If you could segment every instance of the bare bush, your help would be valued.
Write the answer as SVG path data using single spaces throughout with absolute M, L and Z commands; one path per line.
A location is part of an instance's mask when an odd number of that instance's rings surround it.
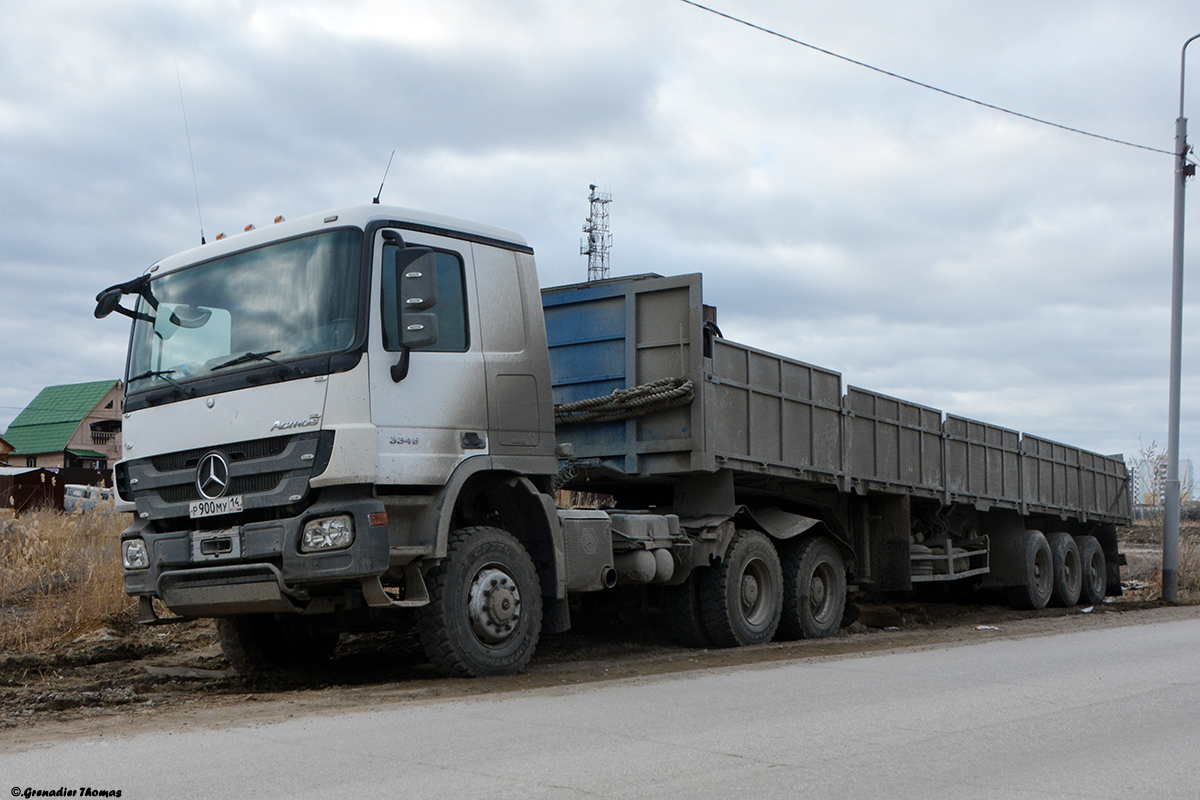
M 1161 597 L 1162 581 L 1162 556 L 1163 534 L 1162 524 L 1160 520 L 1156 522 L 1142 521 L 1123 531 L 1121 537 L 1122 549 L 1127 559 L 1127 565 L 1122 570 L 1123 581 L 1136 583 L 1138 587 L 1131 594 L 1139 599 L 1156 599 Z M 1179 538 L 1178 597 L 1181 602 L 1200 602 L 1200 523 L 1189 521 L 1181 522 Z
M 111 513 L 111 503 L 86 513 L 67 515 L 57 511 L 42 510 L 0 521 L 0 650 L 30 650 L 78 635 L 132 609 L 134 602 L 125 595 L 119 553 L 119 534 L 128 522 L 128 515 Z
M 1200 601 L 1200 532 L 1194 526 L 1190 532 L 1181 532 L 1179 547 L 1179 565 L 1178 588 L 1180 597 L 1195 601 Z

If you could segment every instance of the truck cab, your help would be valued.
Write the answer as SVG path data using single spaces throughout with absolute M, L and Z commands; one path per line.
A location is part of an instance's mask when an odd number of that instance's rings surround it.
M 284 222 L 213 242 L 156 263 L 140 277 L 99 294 L 97 317 L 115 310 L 133 319 L 126 377 L 123 459 L 114 467 L 121 510 L 134 512 L 134 522 L 121 537 L 126 592 L 139 598 L 142 621 L 159 621 L 154 598 L 181 617 L 321 619 L 361 609 L 403 609 L 428 605 L 428 592 L 416 564 L 445 557 L 452 529 L 493 522 L 531 503 L 539 506 L 557 467 L 545 332 L 531 249 L 519 235 L 498 228 L 380 205 L 362 205 Z M 551 561 L 548 522 L 510 525 L 529 551 Z M 301 638 L 312 638 L 311 625 L 287 624 Z M 548 591 L 554 595 L 554 563 L 545 563 Z

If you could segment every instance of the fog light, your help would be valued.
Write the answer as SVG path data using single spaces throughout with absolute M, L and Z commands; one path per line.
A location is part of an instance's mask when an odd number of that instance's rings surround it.
M 144 542 L 141 538 L 129 540 L 124 542 L 122 547 L 123 563 L 124 568 L 128 570 L 138 570 L 148 568 L 149 564 L 148 553 Z
M 301 541 L 301 552 L 311 552 L 333 550 L 349 547 L 354 541 L 353 519 L 349 514 L 309 521 L 303 529 Z

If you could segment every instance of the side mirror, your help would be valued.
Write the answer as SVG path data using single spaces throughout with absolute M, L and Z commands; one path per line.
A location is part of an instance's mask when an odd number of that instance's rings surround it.
M 400 306 L 399 313 L 403 315 L 410 311 L 423 311 L 437 304 L 437 274 L 436 257 L 432 250 L 425 248 L 405 248 L 397 251 L 396 264 L 396 283 Z
M 428 311 L 437 304 L 437 266 L 436 255 L 430 248 L 414 248 L 397 249 L 394 280 L 396 288 L 396 318 L 399 322 L 400 358 L 391 369 L 391 376 L 394 382 L 400 382 L 408 375 L 411 350 L 428 347 L 438 342 L 438 322 L 436 314 Z
M 438 323 L 436 315 L 431 313 L 409 313 L 401 315 L 401 342 L 407 349 L 418 349 L 430 346 L 436 343 L 438 339 Z
M 188 305 L 177 305 L 170 314 L 170 322 L 178 327 L 188 329 L 196 329 L 204 326 L 212 316 L 212 310 Z
M 433 313 L 423 313 L 437 304 L 437 265 L 435 252 L 427 248 L 405 248 L 397 251 L 396 263 L 397 311 L 400 324 L 401 345 L 409 349 L 417 349 L 435 344 L 438 339 L 437 316 Z
M 97 304 L 94 314 L 95 318 L 101 319 L 106 317 L 116 310 L 123 295 L 123 293 L 120 288 L 115 286 L 104 290 L 98 294 L 96 298 Z
M 128 282 L 112 286 L 100 292 L 96 297 L 97 305 L 93 315 L 98 319 L 106 317 L 115 311 L 134 320 L 153 321 L 148 315 L 120 306 L 120 301 L 123 295 L 130 294 L 140 294 L 152 308 L 157 309 L 158 303 L 148 288 L 151 275 L 147 274 Z

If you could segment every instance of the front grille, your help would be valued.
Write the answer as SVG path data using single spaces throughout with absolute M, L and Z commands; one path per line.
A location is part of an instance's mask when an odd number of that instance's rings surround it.
M 232 479 L 225 495 L 247 494 L 274 491 L 279 485 L 287 473 L 283 472 L 274 472 L 236 477 Z M 193 480 L 193 483 L 163 487 L 158 494 L 164 502 L 171 503 L 191 502 L 202 498 Z
M 123 463 L 123 476 L 130 490 L 128 497 L 137 503 L 139 513 L 157 520 L 189 516 L 187 503 L 203 499 L 196 485 L 196 470 L 201 457 L 217 450 L 226 456 L 230 469 L 230 479 L 224 495 L 243 495 L 245 511 L 285 507 L 309 492 L 308 481 L 321 458 L 318 451 L 328 452 L 332 445 L 333 432 L 315 432 L 304 433 L 224 444 L 164 454 Z
M 202 456 L 218 448 L 227 454 L 231 462 L 277 456 L 284 452 L 293 437 L 284 436 L 252 440 L 221 446 L 217 448 L 210 447 L 164 454 L 151 458 L 151 463 L 160 473 L 195 467 Z

